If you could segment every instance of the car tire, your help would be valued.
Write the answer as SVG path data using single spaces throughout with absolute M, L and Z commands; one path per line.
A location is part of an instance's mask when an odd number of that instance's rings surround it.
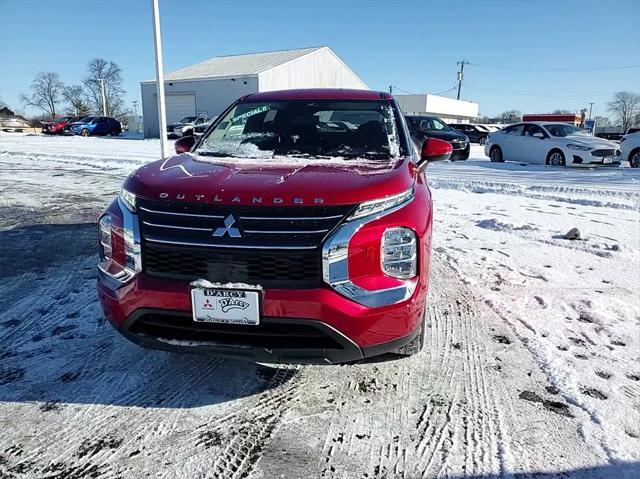
M 81 130 L 80 135 L 84 137 L 86 137 L 90 136 L 90 131 L 87 129 L 85 128 Z
M 561 150 L 555 149 L 550 151 L 548 155 L 547 154 L 546 164 L 550 166 L 558 166 L 562 167 L 566 166 L 566 162 L 564 154 Z
M 112 136 L 119 136 L 120 132 L 116 130 L 114 130 L 109 134 Z
M 392 353 L 401 356 L 412 356 L 418 354 L 422 350 L 424 346 L 425 336 L 425 320 L 426 314 L 425 314 L 420 325 L 418 333 L 415 338 L 405 345 L 392 351 Z
M 502 163 L 505 161 L 501 148 L 498 146 L 493 146 L 490 151 L 490 158 L 491 162 Z
M 640 168 L 640 148 L 638 148 L 634 150 L 629 154 L 628 160 L 631 168 Z

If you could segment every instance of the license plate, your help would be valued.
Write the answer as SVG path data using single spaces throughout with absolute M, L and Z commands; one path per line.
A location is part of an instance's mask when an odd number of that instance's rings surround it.
M 612 158 L 608 157 L 603 159 L 603 164 L 612 164 L 613 160 Z
M 260 297 L 258 291 L 235 289 L 193 288 L 191 292 L 193 320 L 197 322 L 204 322 L 249 325 L 258 325 L 260 316 Z

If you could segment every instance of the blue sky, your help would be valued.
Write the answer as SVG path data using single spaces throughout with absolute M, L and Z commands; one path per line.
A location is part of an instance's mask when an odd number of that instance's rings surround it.
M 640 69 L 594 70 L 598 68 L 640 64 L 640 2 L 632 0 L 528 1 L 401 1 L 387 2 L 340 0 L 290 1 L 160 0 L 165 67 L 169 71 L 216 56 L 322 45 L 330 46 L 374 89 L 386 90 L 390 84 L 410 92 L 440 92 L 454 87 L 457 61 L 464 59 L 474 64 L 466 67 L 462 98 L 479 102 L 481 113 L 491 115 L 513 108 L 526 112 L 546 112 L 557 108 L 575 110 L 594 102 L 594 114 L 606 113 L 606 104 L 613 92 L 623 90 L 640 91 Z M 139 81 L 154 77 L 153 46 L 150 0 L 0 0 L 0 99 L 20 109 L 19 93 L 28 92 L 29 84 L 39 71 L 57 71 L 66 84 L 80 83 L 89 58 L 98 56 L 115 61 L 123 68 L 127 105 L 140 97 Z

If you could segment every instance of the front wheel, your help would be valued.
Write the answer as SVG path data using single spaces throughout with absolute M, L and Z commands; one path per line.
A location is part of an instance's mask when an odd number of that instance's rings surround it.
M 632 151 L 630 155 L 629 154 L 629 159 L 630 167 L 635 168 L 640 168 L 640 149 L 635 149 L 637 150 Z
M 491 162 L 501 163 L 505 161 L 503 155 L 501 148 L 497 146 L 495 146 L 491 148 L 490 153 L 490 158 Z
M 551 166 L 558 166 L 562 167 L 566 166 L 565 155 L 559 150 L 552 150 L 549 154 L 547 158 L 547 164 Z
M 81 130 L 81 136 L 86 137 L 88 137 L 90 135 L 90 131 L 86 128 Z

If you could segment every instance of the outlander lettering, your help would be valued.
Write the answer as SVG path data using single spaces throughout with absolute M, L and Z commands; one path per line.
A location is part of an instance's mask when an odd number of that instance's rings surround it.
M 257 93 L 243 97 L 223 111 L 198 141 L 187 135 L 176 141 L 176 156 L 149 164 L 127 178 L 120 193 L 99 219 L 99 269 L 98 292 L 106 317 L 125 337 L 144 347 L 266 362 L 329 363 L 345 362 L 389 352 L 402 355 L 416 354 L 423 346 L 431 248 L 432 203 L 425 172 L 428 162 L 449 158 L 452 149 L 448 142 L 427 138 L 418 155 L 394 98 L 389 94 L 375 91 L 310 89 Z

